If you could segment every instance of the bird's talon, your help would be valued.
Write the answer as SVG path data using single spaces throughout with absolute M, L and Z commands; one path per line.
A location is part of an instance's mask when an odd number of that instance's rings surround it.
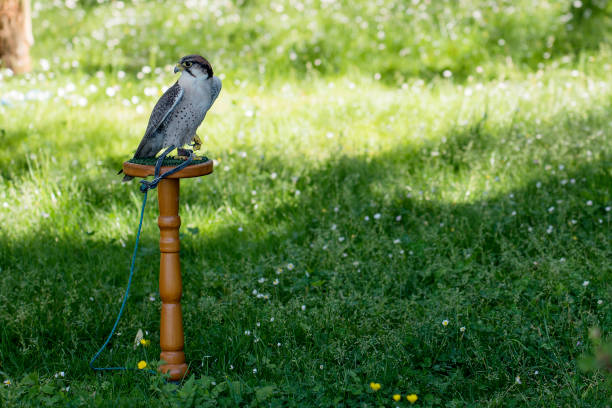
M 196 133 L 193 138 L 193 140 L 192 138 L 193 144 L 189 145 L 192 146 L 194 151 L 200 150 L 201 146 L 202 146 L 202 142 L 198 135 Z
M 190 156 L 192 152 L 191 151 L 187 149 L 180 148 L 178 149 L 177 150 L 177 158 L 181 160 L 187 160 Z

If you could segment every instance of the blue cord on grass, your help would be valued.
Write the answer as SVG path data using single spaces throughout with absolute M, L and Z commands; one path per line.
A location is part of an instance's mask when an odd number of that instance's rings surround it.
M 91 360 L 89 364 L 92 369 L 100 371 L 109 370 L 128 370 L 128 367 L 96 367 L 93 365 L 95 361 L 106 347 L 114 333 L 122 315 L 129 293 L 134 272 L 135 262 L 138 246 L 146 203 L 147 197 L 147 190 L 145 190 L 142 205 L 139 225 L 131 263 L 131 267 L 127 286 L 119 312 L 113 327 L 107 339 Z
M 131 266 L 127 286 L 117 318 L 109 335 L 102 347 L 98 350 L 89 363 L 90 368 L 96 371 L 124 370 L 136 370 L 136 368 L 120 367 L 97 367 L 93 364 L 107 346 L 117 327 L 124 310 L 129 293 L 134 272 L 135 267 L 135 263 L 140 235 L 143 222 L 144 212 L 146 205 L 148 190 L 156 188 L 159 182 L 164 178 L 181 170 L 187 166 L 194 158 L 193 152 L 190 153 L 190 157 L 178 166 L 159 176 L 162 163 L 167 154 L 176 147 L 170 146 L 158 159 L 156 163 L 154 178 L 151 182 L 144 180 L 139 181 L 141 184 L 140 189 L 144 194 L 139 223 L 134 249 L 131 262 Z M 148 369 L 146 371 L 152 373 L 156 372 L 152 370 Z

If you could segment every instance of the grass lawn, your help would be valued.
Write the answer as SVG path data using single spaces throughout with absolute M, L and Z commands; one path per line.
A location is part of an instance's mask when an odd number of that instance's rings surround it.
M 581 371 L 578 361 L 595 351 L 591 330 L 598 327 L 606 341 L 612 324 L 612 116 L 612 54 L 605 43 L 612 39 L 609 13 L 595 1 L 493 2 L 375 2 L 287 1 L 264 3 L 192 0 L 184 2 L 34 2 L 36 68 L 31 75 L 16 77 L 0 70 L 0 381 L 0 406 L 270 406 L 407 407 L 409 393 L 419 396 L 414 406 L 451 407 L 601 407 L 612 402 L 603 371 Z M 116 173 L 135 150 L 157 98 L 176 78 L 171 69 L 178 57 L 196 51 L 208 56 L 224 88 L 200 129 L 204 154 L 216 161 L 213 175 L 181 181 L 181 247 L 185 351 L 192 375 L 179 385 L 142 371 L 94 373 L 87 365 L 112 328 L 126 286 L 142 197 L 136 181 L 124 184 Z M 98 361 L 99 365 L 136 367 L 141 359 L 154 369 L 159 355 L 159 324 L 157 199 L 150 193 L 131 293 L 116 335 Z M 133 347 L 140 328 L 151 345 Z

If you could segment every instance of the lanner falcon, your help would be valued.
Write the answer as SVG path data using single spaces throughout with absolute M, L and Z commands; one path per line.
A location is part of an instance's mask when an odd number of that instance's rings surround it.
M 221 91 L 222 83 L 218 77 L 214 76 L 212 66 L 206 59 L 199 55 L 189 55 L 182 58 L 174 69 L 175 73 L 182 72 L 177 82 L 162 95 L 152 111 L 146 131 L 135 153 L 133 158 L 146 158 L 153 157 L 164 148 L 172 146 L 178 149 L 178 156 L 186 156 L 190 153 L 181 147 L 192 141 L 195 150 L 199 149 L 201 142 L 195 132 Z M 123 181 L 130 181 L 133 177 L 125 175 Z

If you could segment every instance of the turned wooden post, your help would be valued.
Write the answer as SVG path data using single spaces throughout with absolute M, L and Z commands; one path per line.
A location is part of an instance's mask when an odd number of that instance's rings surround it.
M 159 290 L 162 303 L 161 309 L 160 334 L 161 359 L 166 363 L 158 368 L 164 373 L 168 373 L 173 381 L 180 380 L 186 375 L 188 367 L 185 357 L 183 323 L 181 306 L 182 284 L 179 253 L 180 249 L 179 229 L 181 222 L 179 215 L 180 178 L 199 177 L 213 172 L 213 161 L 199 161 L 160 181 L 157 188 L 158 192 L 159 210 L 158 224 L 160 231 L 160 263 Z M 137 177 L 144 177 L 154 174 L 154 166 L 143 165 L 125 162 L 122 167 L 125 174 Z M 161 173 L 168 171 L 173 167 L 161 167 Z
M 182 378 L 187 371 L 187 365 L 185 361 L 182 313 L 180 301 L 182 293 L 182 284 L 179 253 L 180 247 L 179 230 L 181 222 L 178 214 L 179 204 L 180 179 L 163 179 L 158 186 L 159 214 L 158 222 L 160 233 L 160 264 L 159 287 L 160 296 L 162 301 L 160 327 L 160 345 L 162 350 L 160 358 L 168 364 L 161 366 L 161 371 L 170 374 L 171 379 Z

